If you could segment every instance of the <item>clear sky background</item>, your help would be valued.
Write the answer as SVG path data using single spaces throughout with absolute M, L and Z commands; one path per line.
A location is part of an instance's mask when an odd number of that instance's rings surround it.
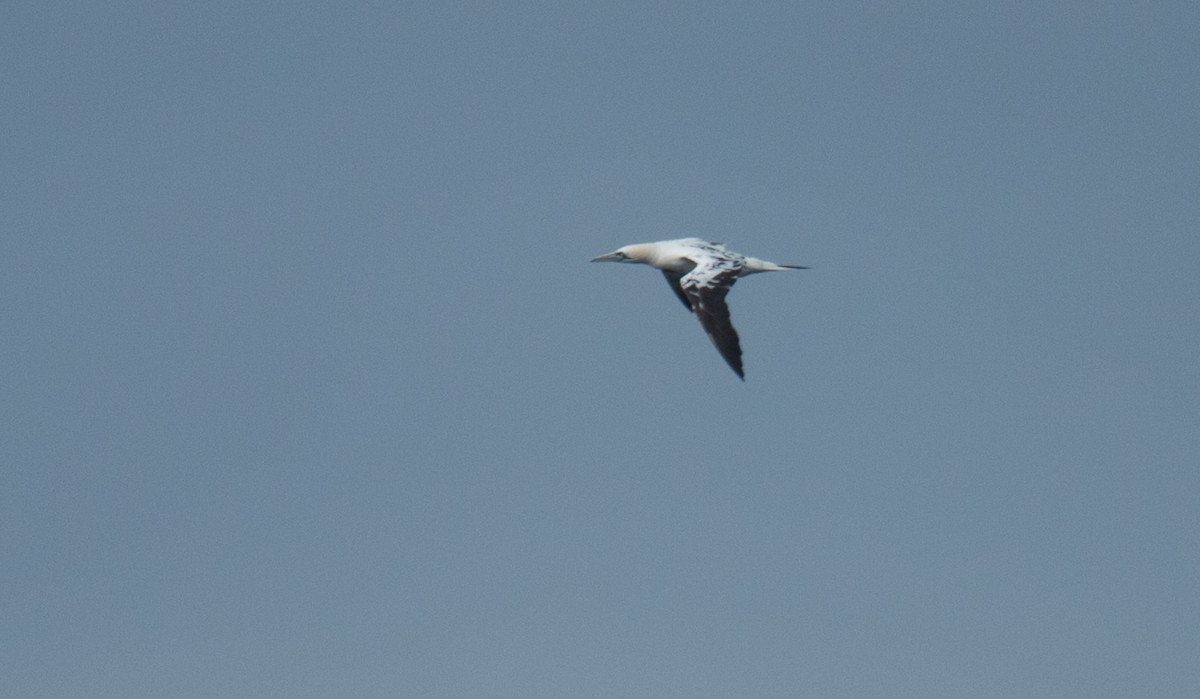
M 1196 3 L 396 2 L 6 2 L 0 5 L 0 682 L 11 697 L 751 697 L 1198 697 L 1200 686 L 1200 11 Z M 814 269 L 744 279 L 729 297 L 745 351 L 747 382 L 738 381 L 652 268 L 587 263 L 622 244 L 686 236 L 723 241 L 743 253 Z

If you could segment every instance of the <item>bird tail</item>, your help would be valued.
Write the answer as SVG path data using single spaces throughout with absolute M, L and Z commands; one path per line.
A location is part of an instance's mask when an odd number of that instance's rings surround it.
M 751 273 L 775 271 L 782 271 L 794 269 L 810 269 L 809 267 L 789 264 L 779 264 L 755 258 L 746 258 L 746 269 Z

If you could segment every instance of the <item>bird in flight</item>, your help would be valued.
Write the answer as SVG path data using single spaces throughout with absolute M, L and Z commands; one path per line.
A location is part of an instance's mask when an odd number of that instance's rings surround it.
M 695 313 L 708 336 L 722 356 L 740 379 L 744 380 L 741 348 L 738 335 L 732 324 L 725 298 L 738 278 L 755 273 L 809 268 L 797 265 L 778 264 L 735 253 L 720 243 L 708 242 L 695 237 L 674 240 L 626 245 L 611 253 L 592 258 L 591 262 L 618 262 L 647 264 L 662 271 L 672 290 L 688 310 Z

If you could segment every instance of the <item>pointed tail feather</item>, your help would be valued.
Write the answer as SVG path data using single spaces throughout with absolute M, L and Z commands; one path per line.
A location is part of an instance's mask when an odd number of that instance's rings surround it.
M 755 258 L 746 258 L 745 268 L 750 273 L 774 271 L 782 271 L 792 269 L 810 269 L 809 267 L 789 264 L 779 264 Z

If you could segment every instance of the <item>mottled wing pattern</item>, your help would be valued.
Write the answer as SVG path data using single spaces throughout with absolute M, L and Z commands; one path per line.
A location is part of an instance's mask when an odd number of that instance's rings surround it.
M 697 261 L 696 268 L 680 278 L 680 286 L 708 336 L 726 361 L 739 377 L 744 379 L 744 375 L 739 337 L 731 322 L 729 310 L 725 298 L 740 274 L 743 266 L 741 259 L 735 256 L 705 257 Z

